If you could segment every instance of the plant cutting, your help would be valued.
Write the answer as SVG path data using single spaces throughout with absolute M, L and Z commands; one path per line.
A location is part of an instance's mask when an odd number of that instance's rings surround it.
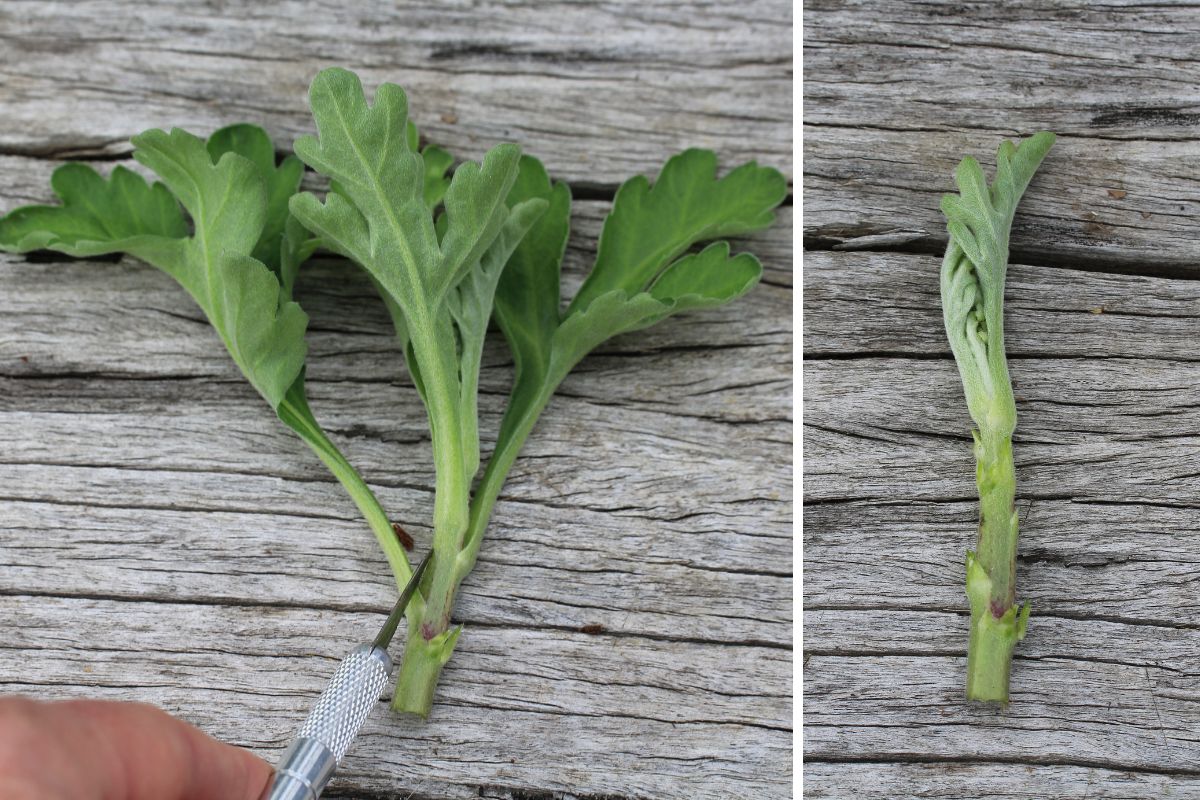
M 298 269 L 320 244 L 288 212 L 288 202 L 299 186 L 304 166 L 292 155 L 276 164 L 274 146 L 263 129 L 241 123 L 218 130 L 206 141 L 182 130 L 151 130 L 134 137 L 134 158 L 163 179 L 151 184 L 134 171 L 118 165 L 107 180 L 86 164 L 65 164 L 55 171 L 50 182 L 62 205 L 18 207 L 0 220 L 0 249 L 19 252 L 47 249 L 78 257 L 125 252 L 159 268 L 179 282 L 199 305 L 246 378 L 283 420 L 311 447 L 348 492 L 374 532 L 401 586 L 410 573 L 408 561 L 377 498 L 314 418 L 307 400 L 304 375 L 306 315 L 291 296 Z M 444 151 L 426 147 L 423 190 L 438 198 L 451 159 Z M 410 127 L 405 136 L 416 147 L 417 131 Z
M 439 676 L 462 630 L 450 624 L 457 588 L 473 567 L 495 500 L 519 450 L 558 384 L 584 355 L 611 336 L 644 328 L 680 310 L 720 305 L 748 291 L 760 277 L 761 266 L 751 254 L 730 255 L 728 244 L 720 241 L 695 254 L 687 252 L 694 244 L 766 228 L 788 189 L 779 172 L 748 163 L 717 181 L 713 153 L 690 150 L 668 161 L 653 188 L 643 176 L 623 184 L 605 223 L 593 272 L 565 311 L 561 310 L 559 272 L 569 230 L 570 194 L 565 184 L 552 184 L 541 164 L 510 145 L 497 145 L 481 163 L 460 165 L 446 191 L 441 214 L 422 197 L 422 158 L 399 133 L 407 123 L 407 99 L 401 87 L 383 83 L 369 106 L 357 76 L 341 69 L 320 72 L 309 93 L 319 136 L 298 139 L 294 150 L 305 163 L 332 180 L 324 201 L 306 192 L 291 200 L 291 212 L 328 247 L 360 264 L 374 281 L 391 314 L 411 375 L 428 414 L 436 473 L 432 566 L 421 587 L 426 602 L 408 614 L 408 636 L 393 698 L 393 709 L 427 716 Z M 494 303 L 497 321 L 513 350 L 517 375 L 495 448 L 474 492 L 470 489 L 481 464 L 476 403 L 482 344 Z
M 1016 643 L 1024 637 L 1030 610 L 1028 603 L 1020 607 L 1014 598 L 1018 531 L 1012 439 L 1016 423 L 1015 403 L 1007 366 L 1003 334 L 1003 300 L 1011 224 L 1020 198 L 1055 139 L 1053 133 L 1041 132 L 1015 146 L 1007 140 L 998 148 L 996 178 L 989 187 L 978 161 L 968 156 L 961 161 L 955 175 L 960 194 L 943 196 L 940 207 L 947 220 L 949 240 L 939 276 L 945 327 L 958 368 L 971 417 L 976 426 L 973 435 L 980 517 L 977 547 L 966 556 L 966 587 L 971 613 L 967 671 L 967 697 L 972 700 L 1008 702 L 1010 664 Z
M 380 502 L 318 424 L 306 399 L 304 366 L 307 317 L 291 297 L 299 266 L 320 247 L 345 256 L 366 270 L 386 305 L 429 422 L 436 476 L 431 564 L 408 608 L 408 638 L 392 704 L 395 709 L 427 716 L 438 679 L 461 631 L 450 624 L 458 587 L 474 565 L 495 502 L 517 455 L 559 384 L 586 354 L 612 337 L 646 328 L 679 311 L 723 305 L 750 290 L 761 277 L 761 264 L 750 254 L 732 254 L 725 238 L 767 228 L 789 188 L 780 172 L 748 163 L 718 179 L 714 153 L 690 149 L 667 161 L 654 183 L 639 175 L 621 185 L 604 225 L 594 266 L 576 295 L 562 308 L 560 269 L 570 229 L 571 196 L 567 185 L 551 182 L 542 164 L 510 144 L 497 145 L 478 163 L 464 163 L 446 177 L 453 159 L 437 147 L 420 148 L 402 88 L 384 83 L 370 105 L 356 75 L 332 68 L 315 77 L 309 96 L 319 135 L 302 137 L 278 166 L 266 132 L 245 124 L 220 130 L 206 142 L 182 130 L 152 130 L 133 138 L 135 158 L 163 180 L 153 184 L 120 165 L 107 180 L 86 165 L 66 164 L 51 179 L 62 205 L 20 207 L 0 220 L 0 248 L 18 253 L 47 248 L 76 257 L 129 253 L 169 273 L 192 295 L 249 381 L 288 426 L 307 442 L 354 499 L 386 553 L 398 586 L 413 573 Z M 514 384 L 493 451 L 482 473 L 477 405 L 483 341 L 493 312 L 515 358 Z M 298 191 L 303 161 L 331 181 L 323 199 Z

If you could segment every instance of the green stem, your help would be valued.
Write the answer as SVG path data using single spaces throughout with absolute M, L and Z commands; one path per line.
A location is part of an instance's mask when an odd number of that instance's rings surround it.
M 557 382 L 543 383 L 539 392 L 531 402 L 525 403 L 519 414 L 510 419 L 507 415 L 502 424 L 496 447 L 489 459 L 482 478 L 472 498 L 466 543 L 458 559 L 458 569 L 460 580 L 472 570 L 495 503 L 512 467 L 524 444 L 557 386 Z
M 470 504 L 470 478 L 467 465 L 475 462 L 465 445 L 474 439 L 470 434 L 477 421 L 464 419 L 459 403 L 460 376 L 450 373 L 456 359 L 454 337 L 431 335 L 432 327 L 415 324 L 410 328 L 414 353 L 432 356 L 419 362 L 430 424 L 436 473 L 433 544 L 434 557 L 429 576 L 423 583 L 425 606 L 417 613 L 409 613 L 408 636 L 393 698 L 393 710 L 428 717 L 440 671 L 452 652 L 459 631 L 450 631 L 450 619 L 460 577 L 455 565 L 466 538 Z
M 329 439 L 313 416 L 305 395 L 303 379 L 299 379 L 291 388 L 277 410 L 280 419 L 297 433 L 311 448 L 343 486 L 367 521 L 388 560 L 398 587 L 403 588 L 413 573 L 405 552 L 398 541 L 389 519 L 375 495 L 337 447 Z M 422 600 L 419 594 L 411 600 L 410 607 L 417 610 L 422 606 Z
M 533 401 L 525 405 L 518 414 L 504 419 L 496 449 L 490 457 L 483 476 L 470 503 L 470 515 L 465 539 L 454 560 L 442 565 L 441 572 L 436 559 L 434 565 L 435 575 L 450 573 L 452 577 L 448 596 L 451 607 L 459 584 L 472 569 L 495 502 L 511 468 L 538 418 L 558 384 L 544 385 Z M 442 668 L 449 659 L 460 629 L 449 630 L 448 617 L 444 619 L 433 612 L 432 598 L 439 596 L 440 585 L 435 585 L 430 594 L 431 601 L 422 618 L 410 617 L 409 633 L 393 699 L 393 710 L 427 717 L 431 707 L 435 688 Z
M 1015 601 L 1015 572 L 1018 534 L 1018 520 L 1014 505 L 1015 491 L 1015 473 L 1012 455 L 1011 428 L 996 430 L 981 430 L 974 434 L 977 465 L 977 482 L 981 508 L 978 546 L 967 558 L 967 592 L 971 608 L 971 632 L 969 641 L 967 695 L 972 700 L 1007 702 L 1011 659 L 1014 646 L 1024 636 L 1029 607 L 1018 610 Z
M 516 404 L 510 404 L 511 416 L 506 414 L 497 443 L 469 505 L 469 522 L 452 559 L 441 560 L 441 550 L 433 565 L 434 582 L 428 595 L 430 599 L 422 618 L 410 616 L 409 634 L 393 698 L 393 709 L 426 717 L 431 707 L 435 687 L 442 668 L 449 659 L 460 629 L 449 630 L 449 614 L 459 585 L 473 567 L 496 500 L 511 468 L 543 409 L 557 387 L 557 381 L 541 387 L 538 394 L 516 412 Z M 434 604 L 436 598 L 446 602 L 446 615 L 439 614 Z M 445 582 L 438 583 L 439 576 L 446 576 Z

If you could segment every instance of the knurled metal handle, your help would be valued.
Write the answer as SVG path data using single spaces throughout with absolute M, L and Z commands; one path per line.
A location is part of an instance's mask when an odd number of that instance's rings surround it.
M 350 653 L 342 662 L 314 706 L 298 736 L 316 739 L 330 749 L 336 761 L 340 762 L 374 706 L 379 700 L 389 680 L 392 664 L 387 652 L 364 643 Z
M 277 769 L 275 778 L 266 797 L 270 800 L 317 800 L 332 776 L 334 770 L 365 722 L 368 715 L 381 696 L 390 678 L 392 663 L 386 651 L 368 644 L 359 646 L 343 660 L 311 711 L 297 739 L 285 753 Z

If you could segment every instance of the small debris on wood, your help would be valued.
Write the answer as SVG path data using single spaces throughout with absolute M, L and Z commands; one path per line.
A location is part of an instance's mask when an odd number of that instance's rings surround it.
M 1103 314 L 1105 310 L 1103 306 L 1101 306 L 1090 309 L 1090 313 L 1097 315 Z
M 448 112 L 441 114 L 440 118 L 443 123 L 450 125 L 457 124 L 458 118 L 456 114 Z
M 29 363 L 30 360 L 28 356 L 21 356 L 20 355 L 19 360 L 24 363 Z
M 416 544 L 410 534 L 398 523 L 393 522 L 392 527 L 397 539 L 401 544 L 405 550 L 411 552 Z
M 1127 195 L 1127 191 L 1123 190 L 1113 189 L 1108 189 L 1107 192 L 1110 197 L 1114 199 L 1124 199 Z
M 606 627 L 601 624 L 587 624 L 580 627 L 579 632 L 587 634 L 598 634 L 606 632 Z

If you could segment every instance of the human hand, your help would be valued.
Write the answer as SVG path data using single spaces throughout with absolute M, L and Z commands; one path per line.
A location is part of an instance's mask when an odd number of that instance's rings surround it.
M 4 697 L 0 699 L 0 797 L 10 800 L 258 800 L 272 773 L 270 765 L 246 750 L 216 741 L 194 727 L 148 704 L 83 700 L 40 702 L 22 697 Z

